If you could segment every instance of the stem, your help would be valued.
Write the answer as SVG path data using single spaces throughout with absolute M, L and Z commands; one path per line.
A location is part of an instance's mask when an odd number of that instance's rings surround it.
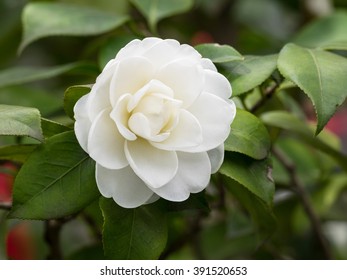
M 273 149 L 273 153 L 283 165 L 288 172 L 290 176 L 291 180 L 292 190 L 297 194 L 306 213 L 310 221 L 313 231 L 316 236 L 322 251 L 326 259 L 332 259 L 332 257 L 329 246 L 328 246 L 326 238 L 324 236 L 320 220 L 312 205 L 311 199 L 310 199 L 309 195 L 305 189 L 305 186 L 301 182 L 297 175 L 295 166 L 281 151 L 277 149 Z
M 82 213 L 82 217 L 87 224 L 89 225 L 96 240 L 102 241 L 102 234 L 99 229 L 96 223 L 93 219 L 93 218 L 88 215 L 84 213 Z
M 10 211 L 12 207 L 12 204 L 9 202 L 0 202 L 0 208 L 1 210 L 5 210 Z
M 273 95 L 276 91 L 280 84 L 277 82 L 275 82 L 275 83 L 268 87 L 264 90 L 263 97 L 251 108 L 248 110 L 252 113 L 254 113 L 268 101 Z
M 45 239 L 49 247 L 49 252 L 47 258 L 48 259 L 54 260 L 58 260 L 62 259 L 62 255 L 60 247 L 60 235 L 61 227 L 62 225 L 60 221 L 56 220 L 47 220 L 45 224 Z
M 49 252 L 47 258 L 47 259 L 52 260 L 61 260 L 62 258 L 62 253 L 60 247 L 60 235 L 61 229 L 64 224 L 67 220 L 63 219 L 50 219 L 52 220 L 47 220 L 45 223 L 45 231 L 44 236 L 45 240 L 49 247 Z

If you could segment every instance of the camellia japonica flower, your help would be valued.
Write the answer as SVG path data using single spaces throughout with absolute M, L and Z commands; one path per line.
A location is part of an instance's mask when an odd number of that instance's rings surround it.
M 133 208 L 154 201 L 160 197 L 170 201 L 185 201 L 191 193 L 198 193 L 208 186 L 211 174 L 216 172 L 222 164 L 224 152 L 224 142 L 230 133 L 230 125 L 234 118 L 236 111 L 235 104 L 229 99 L 231 95 L 231 87 L 227 79 L 217 72 L 216 68 L 210 60 L 202 57 L 194 48 L 171 39 L 147 38 L 143 40 L 134 40 L 127 44 L 105 67 L 88 94 L 79 99 L 74 108 L 75 118 L 75 132 L 80 145 L 96 163 L 96 183 L 103 197 L 112 197 L 117 204 L 126 208 Z

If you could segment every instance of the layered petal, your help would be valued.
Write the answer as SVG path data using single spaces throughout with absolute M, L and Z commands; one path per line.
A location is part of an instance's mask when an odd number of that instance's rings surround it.
M 201 60 L 201 55 L 196 49 L 191 46 L 187 44 L 181 44 L 178 52 L 176 56 L 176 59 L 180 59 L 184 58 L 185 59 L 189 59 L 194 61 L 194 63 L 199 64 Z
M 202 128 L 203 140 L 202 144 L 195 148 L 188 151 L 193 152 L 197 152 L 210 150 L 215 148 L 220 145 L 225 141 L 228 136 L 230 132 L 230 125 L 235 116 L 236 112 L 236 107 L 233 101 L 229 100 L 224 100 L 217 96 L 206 92 L 203 92 L 199 97 L 189 109 L 189 110 L 198 120 Z
M 210 59 L 206 58 L 202 58 L 200 61 L 201 64 L 204 69 L 206 69 L 217 72 L 217 68 L 216 67 Z
M 158 69 L 167 64 L 171 62 L 176 55 L 180 48 L 178 47 L 180 47 L 179 43 L 175 40 L 174 40 L 166 39 L 168 40 L 163 40 L 153 45 L 145 51 L 144 51 L 143 55 L 151 61 L 157 69 Z
M 154 147 L 145 140 L 140 138 L 134 141 L 126 141 L 125 147 L 125 151 L 126 157 L 131 167 L 138 176 L 149 186 L 153 188 L 158 188 L 168 183 L 175 175 L 177 171 L 178 167 L 178 161 L 177 157 L 176 152 L 172 151 L 166 151 L 158 149 Z
M 122 169 L 114 170 L 108 169 L 98 164 L 96 166 L 96 180 L 98 188 L 101 194 L 105 197 L 112 197 L 117 204 L 125 208 L 134 208 L 142 205 L 155 198 L 155 195 L 153 198 L 153 191 L 149 189 L 139 177 L 134 173 L 132 169 L 128 166 Z
M 92 88 L 88 102 L 88 113 L 91 120 L 97 117 L 101 111 L 111 106 L 110 101 L 109 95 L 110 95 L 109 89 L 112 76 L 114 72 L 117 67 L 117 63 L 107 64 L 107 71 L 106 67 L 98 77 L 95 83 Z
M 125 155 L 124 150 L 124 146 L 125 140 L 118 130 L 114 122 L 110 117 L 110 109 L 105 109 L 98 115 L 92 124 L 89 134 L 88 141 L 88 150 L 90 157 L 94 159 L 97 163 L 108 169 L 119 169 L 129 165 Z
M 116 106 L 115 105 L 120 97 L 125 94 L 134 94 L 145 85 L 153 78 L 155 69 L 152 63 L 147 59 L 143 57 L 129 57 L 118 62 L 117 67 L 114 72 L 113 75 L 108 92 L 109 96 L 112 106 Z
M 114 121 L 119 131 L 124 138 L 131 141 L 137 139 L 137 136 L 130 130 L 128 126 L 128 122 L 130 115 L 130 114 L 127 109 L 127 106 L 132 96 L 131 94 L 123 94 L 119 99 L 116 104 L 116 105 L 112 111 L 111 110 L 110 116 Z
M 88 101 L 90 94 L 85 94 L 87 95 L 82 96 L 76 103 L 74 107 L 74 116 L 76 121 L 74 125 L 75 132 L 76 136 L 77 139 L 84 151 L 88 152 L 88 136 L 91 125 L 92 124 L 89 118 L 87 107 Z
M 183 108 L 187 108 L 198 98 L 201 93 L 203 89 L 204 83 L 204 71 L 201 65 L 194 63 L 194 61 L 189 59 L 179 59 L 181 60 L 176 60 L 168 64 L 160 69 L 156 76 L 156 78 L 165 84 L 169 87 L 174 91 L 174 98 L 183 101 Z
M 230 84 L 226 77 L 219 73 L 211 70 L 205 70 L 205 80 L 204 91 L 218 96 L 223 99 L 229 99 L 232 93 L 232 89 Z
M 155 193 L 165 199 L 172 201 L 183 201 L 187 199 L 191 193 L 197 193 L 201 191 L 208 185 L 210 178 L 211 170 L 211 166 L 209 158 L 206 152 L 198 153 L 187 153 L 177 152 L 178 157 L 179 165 L 176 176 L 168 183 L 160 188 L 152 189 Z
M 116 61 L 119 61 L 126 58 L 133 56 L 137 56 L 141 54 L 140 51 L 142 51 L 142 49 L 141 45 L 142 41 L 138 39 L 135 39 L 131 41 L 126 45 L 122 48 L 120 49 L 115 58 Z
M 223 162 L 224 158 L 224 144 L 221 144 L 221 145 L 214 149 L 207 151 L 211 164 L 211 173 L 213 174 L 217 172 L 221 166 Z
M 177 124 L 174 129 L 170 132 L 170 136 L 165 140 L 161 142 L 153 143 L 152 141 L 152 145 L 157 148 L 170 151 L 181 150 L 185 150 L 190 148 L 199 146 L 203 140 L 202 133 L 202 129 L 199 122 L 195 116 L 186 110 L 180 110 L 179 119 Z

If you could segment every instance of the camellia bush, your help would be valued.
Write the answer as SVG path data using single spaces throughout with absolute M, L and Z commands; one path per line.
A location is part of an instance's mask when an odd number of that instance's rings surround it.
M 310 6 L 308 1 L 245 1 L 165 0 L 75 1 L 4 1 L 0 6 L 3 11 L 0 34 L 2 68 L 0 75 L 0 258 L 16 259 L 343 259 L 347 258 L 347 191 L 347 162 L 343 142 L 347 130 L 346 123 L 342 121 L 347 90 L 347 12 L 343 3 Z

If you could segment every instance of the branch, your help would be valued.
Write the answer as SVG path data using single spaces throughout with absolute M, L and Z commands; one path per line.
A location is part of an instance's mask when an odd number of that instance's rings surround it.
M 60 247 L 60 232 L 63 224 L 62 221 L 53 219 L 51 220 L 47 220 L 45 223 L 45 227 L 44 238 L 49 247 L 49 252 L 47 258 L 47 259 L 52 260 L 61 260 L 62 258 L 62 253 Z
M 281 83 L 276 82 L 275 83 L 268 87 L 264 90 L 264 93 L 262 97 L 253 107 L 249 109 L 249 112 L 254 113 L 268 101 L 273 95 L 276 91 L 280 84 Z
M 322 251 L 326 259 L 332 259 L 332 257 L 329 246 L 328 246 L 326 238 L 324 236 L 321 224 L 321 222 L 312 205 L 312 203 L 304 185 L 301 182 L 297 175 L 295 166 L 281 151 L 277 149 L 273 149 L 273 153 L 277 158 L 283 165 L 289 174 L 291 179 L 291 187 L 293 191 L 297 194 L 306 213 L 310 221 L 313 231 L 316 236 Z
M 72 216 L 68 216 L 63 218 L 46 220 L 45 223 L 45 227 L 44 238 L 49 247 L 49 252 L 47 258 L 47 259 L 52 260 L 61 260 L 62 258 L 62 254 L 60 246 L 60 233 L 62 228 L 64 224 L 71 220 L 75 217 L 73 214 Z
M 3 210 L 10 211 L 12 207 L 12 203 L 10 202 L 0 202 L 0 209 Z
M 84 220 L 90 227 L 95 237 L 98 241 L 102 241 L 102 232 L 100 232 L 100 231 L 95 221 L 94 221 L 92 217 L 91 217 L 87 214 L 86 213 L 82 213 L 82 217 Z

